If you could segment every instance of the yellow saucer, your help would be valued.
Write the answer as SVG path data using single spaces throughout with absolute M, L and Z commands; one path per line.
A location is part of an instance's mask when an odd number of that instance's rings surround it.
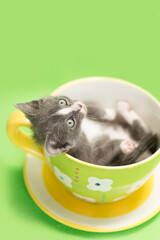
M 97 204 L 86 202 L 76 197 L 65 189 L 61 183 L 56 178 L 50 169 L 47 163 L 27 153 L 24 169 L 24 178 L 26 186 L 32 198 L 41 209 L 50 216 L 60 222 L 71 227 L 87 231 L 98 232 L 112 232 L 132 228 L 146 221 L 160 211 L 160 189 L 158 183 L 160 180 L 160 164 L 158 165 L 151 178 L 138 190 L 125 198 L 115 202 L 104 204 Z

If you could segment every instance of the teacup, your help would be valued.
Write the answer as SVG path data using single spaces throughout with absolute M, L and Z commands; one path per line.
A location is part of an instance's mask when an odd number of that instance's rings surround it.
M 123 198 L 135 191 L 143 185 L 151 175 L 160 160 L 160 148 L 151 156 L 139 162 L 130 165 L 113 167 L 90 164 L 75 158 L 66 153 L 63 153 L 53 157 L 47 155 L 44 149 L 36 145 L 35 144 L 31 136 L 20 129 L 23 126 L 30 128 L 31 124 L 24 114 L 17 109 L 10 117 L 8 121 L 7 133 L 9 137 L 13 142 L 16 145 L 27 152 L 47 161 L 51 169 L 55 175 L 68 190 L 77 197 L 93 203 L 105 203 L 115 201 Z M 136 110 L 137 113 L 141 116 L 152 131 L 160 134 L 160 104 L 151 94 L 133 84 L 118 79 L 103 77 L 91 77 L 87 78 L 81 79 L 67 83 L 55 90 L 51 95 L 65 95 L 71 98 L 83 101 L 90 100 L 98 102 L 103 105 L 111 107 L 114 106 L 117 100 L 124 99 L 128 101 Z

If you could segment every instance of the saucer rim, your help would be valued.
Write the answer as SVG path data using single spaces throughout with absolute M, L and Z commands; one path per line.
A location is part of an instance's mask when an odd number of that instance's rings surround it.
M 39 208 L 49 216 L 55 220 L 67 226 L 71 227 L 75 229 L 81 230 L 89 232 L 116 232 L 125 230 L 133 228 L 146 222 L 152 218 L 157 214 L 158 214 L 160 210 L 160 206 L 156 208 L 153 212 L 149 214 L 142 219 L 128 226 L 122 227 L 108 228 L 104 228 L 92 227 L 84 226 L 68 221 L 57 216 L 44 207 L 36 197 L 33 192 L 28 182 L 26 171 L 26 166 L 28 159 L 29 155 L 33 155 L 27 153 L 25 157 L 24 167 L 23 168 L 23 172 L 24 182 L 28 192 L 33 200 Z M 40 161 L 44 162 L 44 160 L 40 159 Z

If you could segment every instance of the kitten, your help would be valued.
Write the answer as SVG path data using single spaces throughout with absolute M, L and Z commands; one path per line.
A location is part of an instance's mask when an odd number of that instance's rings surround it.
M 57 96 L 55 97 L 52 96 L 25 103 L 19 103 L 15 105 L 19 110 L 25 113 L 26 117 L 30 120 L 34 134 L 34 138 L 37 144 L 43 145 L 48 155 L 53 156 L 65 152 L 83 161 L 99 165 L 116 166 L 125 165 L 135 163 L 142 154 L 149 150 L 151 154 L 155 152 L 158 146 L 158 136 L 150 132 L 143 121 L 130 106 L 126 101 L 118 101 L 116 110 L 107 108 L 105 109 L 95 103 L 89 102 L 83 103 L 69 98 L 65 96 Z

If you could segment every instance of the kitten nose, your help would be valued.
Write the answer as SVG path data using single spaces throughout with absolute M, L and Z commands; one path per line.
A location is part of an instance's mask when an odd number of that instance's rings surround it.
M 84 107 L 83 106 L 80 102 L 76 102 L 72 107 L 73 110 L 76 111 L 80 110 Z

